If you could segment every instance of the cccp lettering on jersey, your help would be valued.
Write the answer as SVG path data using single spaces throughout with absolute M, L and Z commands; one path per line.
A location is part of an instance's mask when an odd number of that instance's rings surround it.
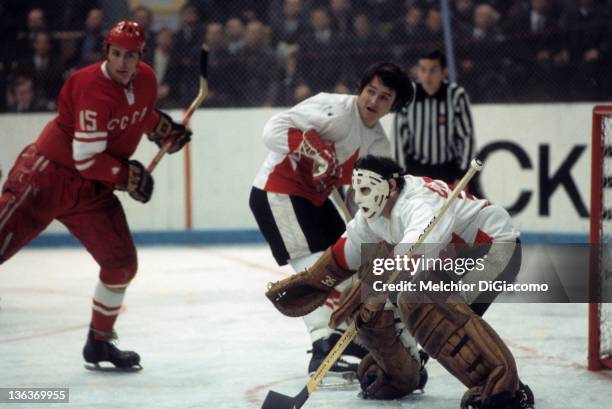
M 147 107 L 145 107 L 140 111 L 134 111 L 131 115 L 131 119 L 129 115 L 125 115 L 120 118 L 114 118 L 109 121 L 106 128 L 110 131 L 114 130 L 118 127 L 121 130 L 125 130 L 128 125 L 133 125 L 137 122 L 142 122 L 146 115 L 147 111 Z

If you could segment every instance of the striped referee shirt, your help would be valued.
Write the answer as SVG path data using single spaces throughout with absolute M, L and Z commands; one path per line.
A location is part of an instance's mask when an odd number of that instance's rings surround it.
M 468 95 L 462 87 L 456 84 L 445 81 L 435 95 L 429 96 L 421 85 L 417 82 L 415 99 L 413 103 L 406 107 L 395 116 L 393 133 L 394 154 L 395 158 L 403 167 L 409 171 L 411 161 L 421 165 L 432 166 L 454 163 L 462 172 L 467 169 L 473 155 L 474 147 L 473 126 Z

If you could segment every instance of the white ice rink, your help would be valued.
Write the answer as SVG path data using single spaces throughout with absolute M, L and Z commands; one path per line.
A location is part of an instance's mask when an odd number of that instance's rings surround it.
M 127 292 L 125 307 L 115 326 L 120 336 L 119 348 L 139 351 L 144 369 L 137 373 L 110 373 L 90 372 L 83 368 L 81 354 L 89 320 L 91 299 L 97 279 L 97 266 L 84 249 L 26 249 L 0 267 L 0 387 L 70 387 L 70 404 L 0 404 L 0 408 L 16 409 L 49 407 L 117 409 L 181 408 L 259 408 L 267 391 L 271 389 L 290 395 L 296 395 L 306 383 L 307 350 L 310 343 L 301 319 L 289 319 L 277 312 L 263 295 L 267 283 L 285 276 L 289 270 L 278 268 L 266 247 L 211 247 L 139 248 L 139 274 Z M 581 304 L 496 304 L 484 316 L 508 343 L 516 358 L 521 377 L 535 392 L 537 409 L 604 409 L 612 407 L 612 373 L 589 373 L 586 369 L 587 308 Z M 430 378 L 424 394 L 390 402 L 364 401 L 357 397 L 357 389 L 316 391 L 303 408 L 380 408 L 457 409 L 464 387 L 431 360 L 428 366 Z

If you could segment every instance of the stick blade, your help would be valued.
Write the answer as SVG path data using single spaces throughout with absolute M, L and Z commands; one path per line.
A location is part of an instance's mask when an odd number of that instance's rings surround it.
M 300 393 L 296 397 L 292 397 L 278 393 L 274 391 L 269 391 L 262 405 L 261 409 L 298 409 L 302 407 L 308 397 L 308 391 L 305 386 Z

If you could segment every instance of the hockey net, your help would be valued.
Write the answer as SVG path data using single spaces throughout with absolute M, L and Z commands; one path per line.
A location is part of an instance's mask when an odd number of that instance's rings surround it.
M 612 293 L 612 255 L 609 250 L 612 249 L 612 106 L 596 106 L 593 110 L 592 140 L 591 187 L 591 212 L 590 241 L 592 245 L 590 281 L 589 287 L 591 300 L 611 299 Z M 612 369 L 612 303 L 590 303 L 589 310 L 589 347 L 588 366 L 590 370 Z

